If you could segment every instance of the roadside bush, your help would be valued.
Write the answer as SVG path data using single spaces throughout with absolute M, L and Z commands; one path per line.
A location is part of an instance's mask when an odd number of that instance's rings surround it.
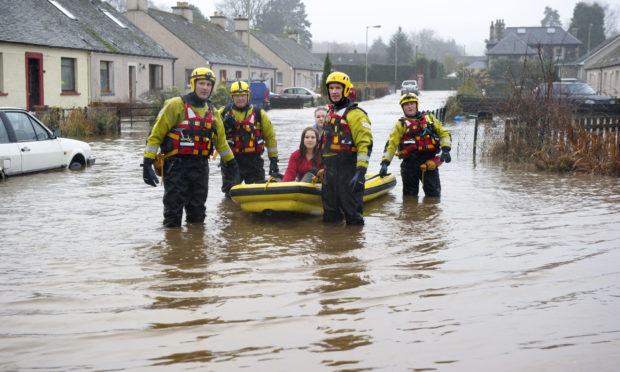
M 39 118 L 50 130 L 62 129 L 62 137 L 85 137 L 113 133 L 117 133 L 119 129 L 119 119 L 115 111 L 107 108 L 104 106 L 94 105 L 86 108 L 76 108 L 65 110 L 58 107 L 46 107 L 44 111 L 38 113 Z
M 214 105 L 218 108 L 225 106 L 230 103 L 230 96 L 225 84 L 219 84 L 217 87 L 216 91 L 212 94 L 210 98 Z
M 455 116 L 459 116 L 463 114 L 463 110 L 461 106 L 460 106 L 456 97 L 454 96 L 449 96 L 446 102 L 446 117 L 447 121 L 451 121 Z
M 51 107 L 45 106 L 43 111 L 37 113 L 38 118 L 50 129 L 53 131 L 60 128 L 63 121 L 64 112 L 62 108 L 58 107 Z
M 182 94 L 175 85 L 174 87 L 164 90 L 153 91 L 146 94 L 144 96 L 149 103 L 148 115 L 150 116 L 149 122 L 151 126 L 154 124 L 157 117 L 166 100 L 171 98 L 180 96 Z

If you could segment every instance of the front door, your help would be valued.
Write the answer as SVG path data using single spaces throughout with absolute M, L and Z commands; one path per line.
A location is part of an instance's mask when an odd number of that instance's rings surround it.
M 26 82 L 27 104 L 27 110 L 33 110 L 34 106 L 43 105 L 43 79 L 42 75 L 43 69 L 43 55 L 40 53 L 34 53 L 26 52 Z
M 135 74 L 136 68 L 135 66 L 129 66 L 129 74 L 128 72 L 129 79 L 129 83 L 128 81 L 129 87 L 129 100 L 130 102 L 134 102 L 136 98 L 135 96 L 136 82 L 136 78 Z

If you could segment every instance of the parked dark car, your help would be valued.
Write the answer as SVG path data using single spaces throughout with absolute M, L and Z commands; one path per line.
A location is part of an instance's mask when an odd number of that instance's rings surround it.
M 280 93 L 270 95 L 270 102 L 273 108 L 279 107 L 284 108 L 286 107 L 291 108 L 303 108 L 306 103 L 310 102 L 313 106 L 319 102 L 321 95 L 312 91 L 309 89 L 301 87 L 292 87 L 283 89 Z
M 569 103 L 579 105 L 606 104 L 613 104 L 616 102 L 612 96 L 599 95 L 587 83 L 576 81 L 562 81 L 549 84 L 541 84 L 535 88 L 535 93 L 537 98 L 541 98 L 550 97 L 555 99 L 567 101 Z M 549 88 L 550 90 L 548 95 Z

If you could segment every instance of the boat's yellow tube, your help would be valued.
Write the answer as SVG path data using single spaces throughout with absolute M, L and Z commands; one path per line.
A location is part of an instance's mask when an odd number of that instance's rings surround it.
M 280 182 L 282 183 L 244 184 L 234 186 L 230 191 L 231 198 L 246 211 L 259 213 L 277 211 L 285 211 L 316 215 L 323 215 L 321 196 L 321 185 L 302 182 Z M 375 174 L 366 175 L 364 203 L 387 193 L 396 186 L 396 179 L 392 174 L 382 178 Z

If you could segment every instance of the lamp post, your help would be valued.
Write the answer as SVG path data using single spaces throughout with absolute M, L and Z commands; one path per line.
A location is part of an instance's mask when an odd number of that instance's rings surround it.
M 248 31 L 247 29 L 248 34 L 248 38 L 247 43 L 248 49 L 247 54 L 248 52 L 248 85 L 252 84 L 251 83 L 251 59 L 250 34 L 250 19 L 251 15 L 250 0 L 247 0 L 247 7 L 248 27 Z
M 395 76 L 394 80 L 395 84 L 395 92 L 397 92 L 397 53 L 398 43 L 397 45 L 398 39 L 398 35 L 396 35 L 395 40 Z
M 380 25 L 376 25 L 372 26 L 366 26 L 366 34 L 365 55 L 365 75 L 364 96 L 364 100 L 368 99 L 367 98 L 367 85 L 368 77 L 367 79 L 368 71 L 368 29 L 371 28 L 379 28 L 382 26 Z
M 590 23 L 588 29 L 588 36 L 587 51 L 588 55 L 590 51 L 590 42 L 591 28 L 594 26 L 592 25 L 594 24 Z

